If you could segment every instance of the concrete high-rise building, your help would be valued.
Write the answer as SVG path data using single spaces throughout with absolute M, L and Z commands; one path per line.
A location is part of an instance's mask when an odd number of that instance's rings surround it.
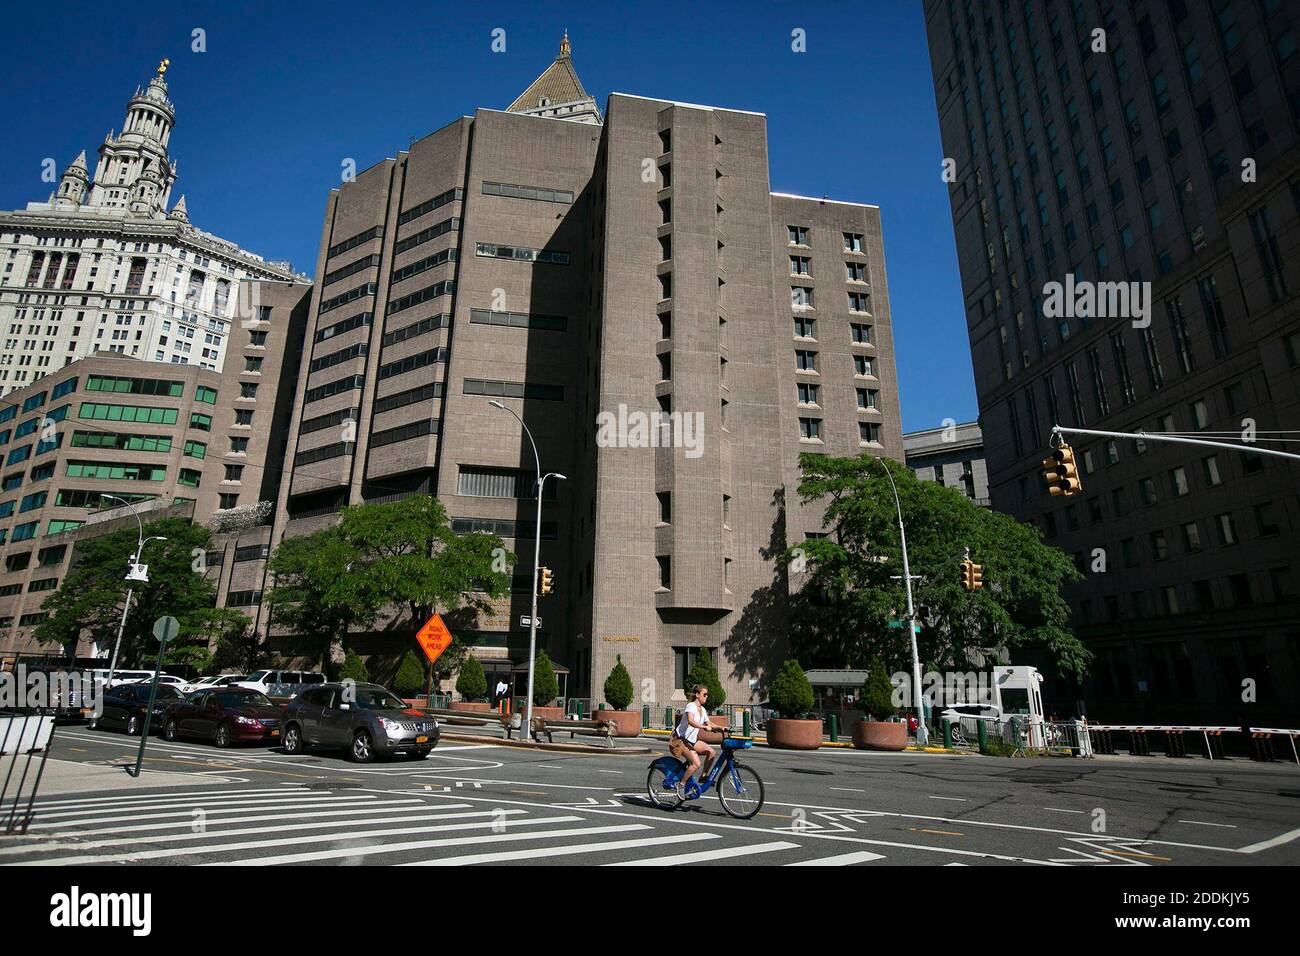
M 1046 541 L 1073 555 L 1086 580 L 1069 590 L 1080 636 L 1098 656 L 1083 692 L 1093 717 L 1290 725 L 1300 711 L 1300 549 L 1300 467 L 1282 458 L 1149 441 L 1076 439 L 1083 494 L 1067 498 L 1046 495 L 1040 466 L 1053 424 L 1120 432 L 1169 431 L 1237 442 L 1253 430 L 1262 446 L 1292 450 L 1300 419 L 1300 27 L 1292 5 L 1254 0 L 1011 3 L 927 0 L 925 9 L 942 140 L 956 178 L 949 185 L 993 505 L 1039 527 Z M 1099 308 L 1077 307 L 1099 282 L 1121 283 L 1098 299 Z M 1051 282 L 1076 293 L 1058 310 Z
M 24 210 L 0 213 L 0 394 L 27 386 L 74 360 L 103 351 L 139 359 L 189 365 L 220 372 L 233 328 L 256 309 L 256 303 L 241 303 L 237 293 L 243 278 L 298 281 L 288 263 L 271 262 L 191 225 L 184 196 L 170 203 L 178 168 L 168 153 L 176 109 L 168 97 L 165 60 L 149 83 L 130 98 L 122 132 L 110 132 L 101 145 L 94 173 L 90 174 L 84 151 L 66 168 L 48 202 L 30 202 Z
M 540 562 L 554 570 L 557 593 L 542 600 L 540 645 L 569 673 L 570 694 L 597 696 L 618 654 L 655 701 L 678 700 L 690 654 L 710 649 L 732 701 L 748 701 L 755 682 L 786 653 L 780 609 L 790 586 L 773 561 L 781 548 L 821 529 L 818 511 L 801 508 L 795 488 L 800 451 L 903 457 L 879 209 L 873 206 L 771 192 L 764 115 L 614 93 L 602 114 L 577 78 L 567 37 L 556 60 L 508 110 L 476 109 L 356 176 L 329 196 L 273 541 L 330 526 L 343 506 L 428 492 L 443 500 L 456 531 L 500 534 L 519 557 L 512 595 L 478 621 L 456 621 L 491 673 L 518 665 L 526 655 L 535 517 L 533 452 L 512 410 L 536 438 L 542 470 L 568 476 L 546 483 Z M 355 641 L 361 652 L 389 656 L 405 649 L 379 633 Z
M 919 479 L 958 489 L 968 498 L 982 506 L 989 506 L 988 475 L 983 453 L 983 440 L 978 422 L 969 422 L 950 425 L 903 434 L 903 440 L 907 465 Z

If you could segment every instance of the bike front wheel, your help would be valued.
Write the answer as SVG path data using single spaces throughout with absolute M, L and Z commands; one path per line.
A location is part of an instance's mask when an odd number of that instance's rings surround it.
M 733 818 L 748 819 L 756 815 L 762 807 L 764 800 L 764 788 L 761 779 L 755 770 L 750 767 L 734 762 L 731 767 L 721 774 L 716 784 L 720 801 L 725 812 Z
M 682 802 L 682 798 L 675 786 L 667 781 L 667 774 L 661 767 L 651 766 L 647 778 L 647 794 L 652 803 L 662 809 L 674 809 Z

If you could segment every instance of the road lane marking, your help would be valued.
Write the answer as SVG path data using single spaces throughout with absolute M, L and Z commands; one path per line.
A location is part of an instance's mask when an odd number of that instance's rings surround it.
M 928 795 L 930 799 L 951 801 L 960 802 L 968 802 L 967 798 L 961 798 L 932 795 Z
M 833 791 L 851 792 L 858 793 L 866 793 L 866 789 L 835 787 L 828 788 Z
M 89 808 L 40 814 L 40 822 L 32 824 L 32 829 L 45 829 L 94 822 L 111 823 L 192 815 L 194 810 L 202 810 L 206 813 L 216 813 L 224 811 L 226 805 L 202 801 L 186 805 L 167 804 L 163 806 L 153 805 L 136 808 L 120 807 L 105 808 L 113 811 L 131 809 L 135 812 L 113 817 L 96 817 L 100 810 Z M 241 806 L 265 809 L 304 809 L 315 806 L 337 806 L 372 802 L 375 798 L 369 795 L 335 797 L 329 794 L 323 794 L 318 798 L 309 799 L 291 795 L 280 799 L 261 799 L 248 801 Z M 146 810 L 160 810 L 165 812 L 143 813 Z
M 1098 851 L 1108 855 L 1114 855 L 1167 862 L 1172 862 L 1171 858 L 1146 853 L 1139 851 L 1118 850 L 1114 849 L 1104 848 Z
M 1291 842 L 1300 836 L 1300 827 L 1269 839 L 1255 843 L 1240 849 L 1236 852 L 1252 854 Z
M 560 837 L 643 831 L 651 828 L 640 823 L 608 826 L 588 827 L 438 839 L 372 846 L 365 846 L 261 858 L 248 858 L 204 864 L 208 866 L 236 866 L 253 865 L 260 866 L 309 863 L 328 859 L 349 858 L 379 854 L 458 846 L 533 840 L 555 839 Z M 581 818 L 562 818 L 568 820 Z
M 512 789 L 509 792 L 518 794 L 544 796 L 548 795 L 543 791 L 517 790 Z
M 966 834 L 956 831 L 948 831 L 924 828 L 911 828 L 912 832 L 918 832 L 939 835 L 945 835 L 962 837 Z
M 787 866 L 842 866 L 868 862 L 879 859 L 884 859 L 885 855 L 866 851 L 858 851 L 840 855 L 801 861 L 785 864 Z
M 1049 807 L 1043 807 L 1042 809 L 1047 811 L 1054 812 L 1076 814 L 1084 815 L 1087 812 L 1079 810 Z
M 792 849 L 799 849 L 801 845 L 782 841 L 772 842 L 689 853 L 635 860 L 621 861 L 603 865 L 610 866 L 672 866 L 711 861 L 717 859 L 730 858 L 782 851 Z
M 1201 821 L 1197 821 L 1180 819 L 1178 823 L 1197 825 L 1224 828 L 1228 828 L 1237 829 L 1236 825 L 1225 824 Z
M 261 788 L 232 791 L 228 789 L 175 792 L 175 791 L 143 795 L 136 793 L 84 798 L 66 799 L 38 799 L 36 805 L 37 809 L 90 804 L 97 805 L 106 805 L 112 803 L 128 804 L 142 799 L 155 800 L 181 801 L 198 797 L 233 800 L 241 796 L 282 795 L 286 793 L 283 787 L 273 789 Z M 303 793 L 310 792 L 300 788 Z
M 416 861 L 398 864 L 402 866 L 454 866 L 593 853 L 715 839 L 720 839 L 719 834 L 701 833 L 697 834 L 683 834 L 596 843 L 588 843 L 571 846 L 532 848 L 517 850 L 467 855 L 456 857 Z

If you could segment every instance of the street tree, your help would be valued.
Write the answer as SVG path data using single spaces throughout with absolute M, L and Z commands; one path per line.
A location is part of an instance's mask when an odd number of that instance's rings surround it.
M 374 626 L 382 618 L 386 630 L 411 637 L 432 613 L 460 608 L 486 609 L 488 600 L 507 594 L 514 557 L 496 535 L 476 534 L 461 535 L 452 531 L 443 504 L 430 495 L 413 495 L 398 501 L 344 507 L 337 525 L 303 537 L 284 539 L 274 552 L 268 565 L 275 583 L 268 596 L 278 624 L 304 637 L 317 636 L 324 644 L 325 657 L 335 667 L 342 661 L 349 633 Z
M 151 632 L 157 617 L 174 616 L 182 626 L 178 638 L 169 646 L 165 662 L 203 667 L 210 664 L 209 641 L 248 622 L 241 612 L 214 606 L 217 592 L 214 581 L 204 575 L 200 558 L 210 546 L 210 531 L 181 518 L 167 517 L 143 525 L 144 537 L 165 537 L 165 541 L 150 541 L 145 553 L 149 582 L 131 582 L 132 600 L 122 637 L 119 666 L 135 667 L 154 660 L 158 645 Z M 41 609 L 49 615 L 37 625 L 34 635 L 39 642 L 68 649 L 84 636 L 95 640 L 100 647 L 110 647 L 116 638 L 128 585 L 125 579 L 129 559 L 138 546 L 138 530 L 133 521 L 130 526 L 77 542 L 71 568 L 58 589 L 45 599 Z
M 808 453 L 801 455 L 800 497 L 805 504 L 823 507 L 825 537 L 808 539 L 788 548 L 780 558 L 803 587 L 795 599 L 792 642 L 798 657 L 810 666 L 863 667 L 879 656 L 895 669 L 909 667 L 910 652 L 906 629 L 889 624 L 907 616 L 897 512 L 886 467 L 896 483 L 905 526 L 915 602 L 923 626 L 917 640 L 922 662 L 937 669 L 969 670 L 973 654 L 997 663 L 1025 646 L 1043 649 L 1061 676 L 1081 679 L 1092 656 L 1069 629 L 1069 610 L 1060 590 L 1081 577 L 1066 553 L 1044 544 L 1037 529 L 1000 512 L 977 506 L 957 490 L 922 481 L 898 462 L 861 457 L 838 458 Z M 983 566 L 984 588 L 968 593 L 961 586 L 960 563 L 968 547 L 973 561 Z

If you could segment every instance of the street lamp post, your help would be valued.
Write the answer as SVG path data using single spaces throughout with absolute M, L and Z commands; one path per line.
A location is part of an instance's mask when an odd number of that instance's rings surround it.
M 563 481 L 567 476 L 557 473 L 541 473 L 540 460 L 537 447 L 530 430 L 519 415 L 499 401 L 490 399 L 489 404 L 496 408 L 508 411 L 517 418 L 530 442 L 535 457 L 537 503 L 530 626 L 529 631 L 528 673 L 525 724 L 521 729 L 521 738 L 526 739 L 531 730 L 535 668 L 536 638 L 538 623 L 538 587 L 542 517 L 542 503 L 545 479 L 552 477 Z
M 877 457 L 889 480 L 896 505 L 902 553 L 903 575 L 906 590 L 907 610 L 906 622 L 909 634 L 913 675 L 913 697 L 918 714 L 917 745 L 924 747 L 928 742 L 928 729 L 926 725 L 922 694 L 921 673 L 916 632 L 915 616 L 909 562 L 901 504 L 892 474 L 882 458 Z
M 133 584 L 128 589 L 111 658 L 106 687 L 112 687 L 117 662 L 121 643 L 133 593 Z M 131 502 L 118 496 L 102 493 L 100 497 L 119 501 L 125 504 L 137 521 L 138 529 L 138 540 L 136 552 L 131 558 L 131 565 L 140 564 L 145 544 L 153 540 L 166 541 L 166 537 L 152 536 L 146 539 L 143 535 L 143 528 L 139 516 Z

